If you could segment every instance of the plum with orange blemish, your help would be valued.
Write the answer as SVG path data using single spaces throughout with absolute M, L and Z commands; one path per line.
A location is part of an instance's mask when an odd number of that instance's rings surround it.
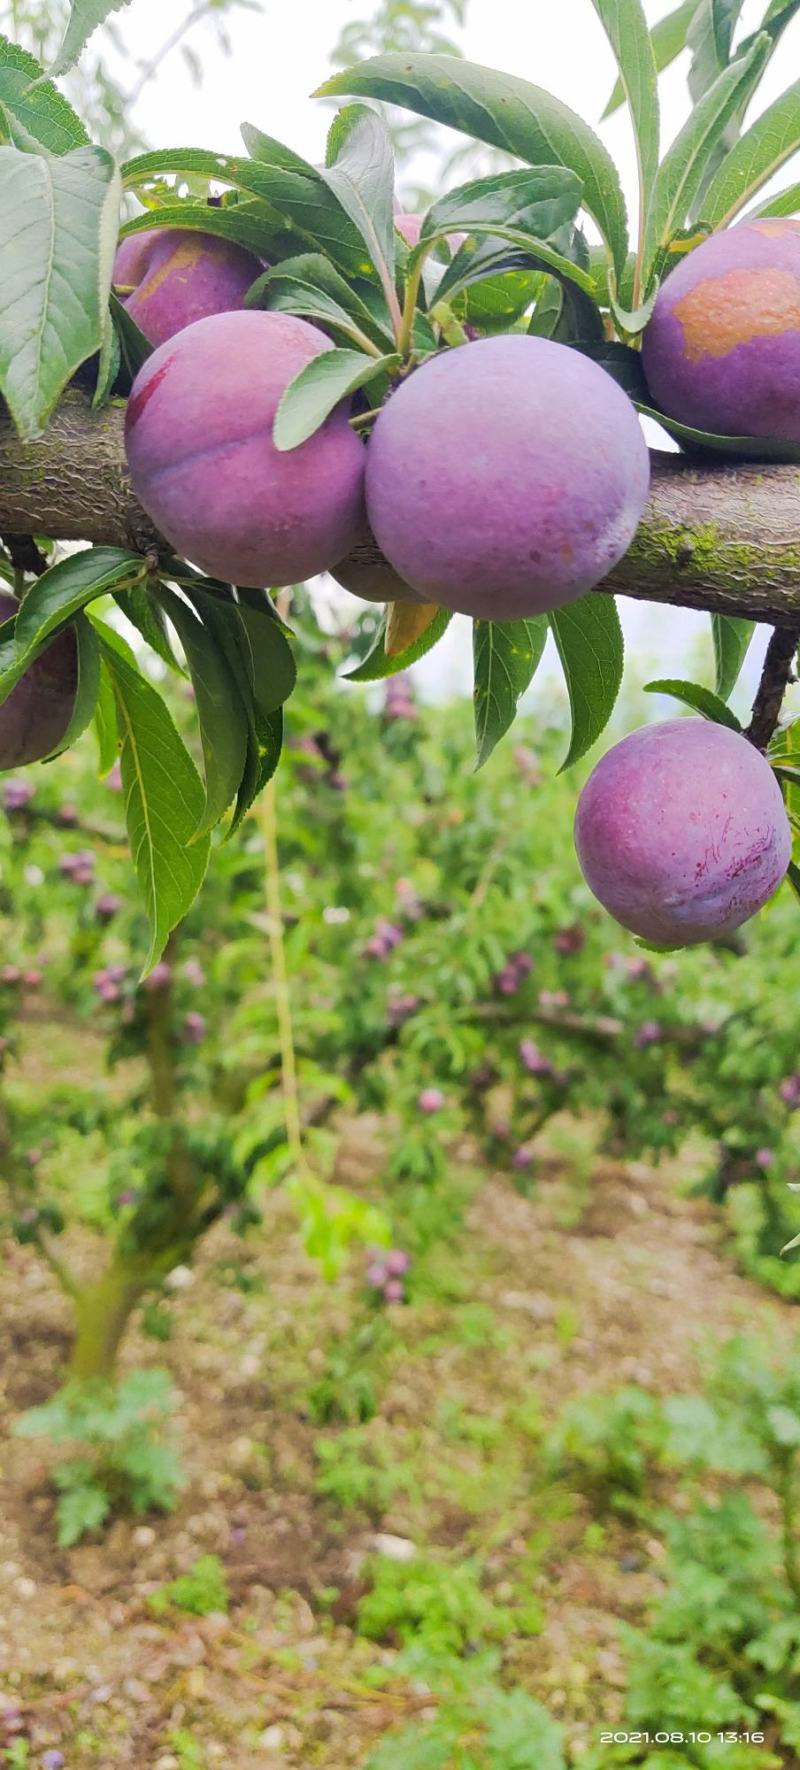
M 152 345 L 159 346 L 192 323 L 209 315 L 243 309 L 246 292 L 264 269 L 259 259 L 225 238 L 187 230 L 154 228 L 126 237 L 119 246 L 114 266 L 114 285 L 128 312 Z
M 800 219 L 756 218 L 711 236 L 679 263 L 661 287 L 643 342 L 644 368 L 653 398 L 666 415 L 688 425 L 721 435 L 772 436 L 800 442 Z

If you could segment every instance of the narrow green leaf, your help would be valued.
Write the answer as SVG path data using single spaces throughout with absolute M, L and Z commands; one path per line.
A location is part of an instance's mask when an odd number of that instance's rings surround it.
M 701 685 L 678 679 L 658 679 L 645 684 L 645 691 L 670 696 L 682 702 L 711 722 L 718 723 L 738 732 L 742 729 L 740 722 L 724 700 Z
M 548 623 L 544 615 L 532 619 L 502 622 L 475 620 L 473 624 L 474 690 L 473 694 L 476 738 L 476 769 L 484 764 L 515 718 L 519 699 L 529 685 L 541 659 L 548 633 Z
M 452 611 L 441 608 L 424 632 L 404 651 L 387 657 L 384 644 L 386 629 L 386 620 L 382 625 L 375 643 L 368 655 L 357 667 L 345 673 L 344 680 L 366 682 L 381 680 L 400 673 L 429 652 L 443 635 L 452 620 Z
M 209 581 L 200 580 L 187 593 L 208 632 L 212 635 L 227 664 L 247 722 L 248 734 L 245 764 L 228 833 L 228 840 L 240 825 L 248 810 L 277 767 L 281 752 L 283 732 L 282 703 L 291 692 L 295 678 L 294 659 L 279 622 L 269 612 L 264 613 L 264 600 L 257 592 L 239 593 L 252 599 L 247 626 L 243 617 L 244 604 L 231 602 L 228 596 L 215 593 Z M 260 622 L 270 620 L 273 633 L 262 632 Z
M 752 210 L 743 219 L 751 219 L 755 217 L 775 217 L 779 218 L 795 216 L 800 210 L 800 182 L 785 188 L 766 199 Z
M 72 5 L 62 45 L 49 72 L 54 77 L 64 74 L 73 66 L 93 32 L 115 11 L 120 10 L 123 5 L 130 4 L 130 0 L 72 0 Z
M 100 648 L 97 634 L 83 613 L 78 613 L 73 623 L 77 647 L 78 683 L 72 717 L 54 755 L 69 749 L 83 733 L 94 716 L 100 690 Z
M 731 437 L 702 431 L 680 423 L 648 404 L 636 399 L 634 403 L 641 414 L 657 421 L 663 428 L 686 448 L 686 452 L 700 456 L 727 455 L 755 462 L 800 463 L 800 444 L 780 438 L 758 437 Z
M 178 661 L 171 644 L 163 610 L 155 597 L 152 586 L 143 582 L 131 586 L 120 592 L 114 592 L 114 598 L 123 614 L 137 630 L 148 646 L 170 670 L 184 677 L 185 673 Z
M 488 225 L 495 221 L 531 234 L 536 239 L 548 240 L 563 227 L 574 221 L 581 204 L 583 187 L 580 179 L 566 166 L 551 166 L 496 174 L 473 180 L 450 191 L 436 201 L 423 217 L 420 235 L 421 242 L 451 232 L 470 232 L 474 224 Z
M 108 322 L 108 300 L 116 238 L 120 183 L 113 159 L 100 148 L 79 148 L 57 157 L 44 153 L 24 153 L 10 146 L 0 148 L 0 254 L 4 272 L 0 289 L 0 386 L 18 430 L 26 440 L 40 434 L 65 386 L 81 363 L 101 347 Z
M 120 231 L 120 238 L 161 227 L 208 233 L 232 241 L 259 256 L 265 257 L 269 254 L 281 223 L 265 203 L 253 200 L 218 207 L 186 201 L 165 203 L 138 216 Z
M 645 212 L 658 168 L 660 133 L 656 59 L 641 0 L 593 0 L 594 6 L 613 48 L 630 111 L 636 145 L 641 206 Z
M 697 104 L 661 163 L 654 187 L 646 224 L 643 265 L 647 288 L 657 253 L 666 247 L 674 234 L 686 221 L 708 165 L 725 126 L 744 104 L 758 82 L 770 52 L 769 38 L 762 34 L 754 43 L 748 54 L 737 59 L 725 69 Z
M 326 164 L 320 173 L 363 239 L 370 259 L 378 271 L 384 284 L 388 281 L 392 291 L 396 248 L 393 207 L 394 187 L 394 157 L 391 137 L 382 116 L 365 105 L 353 104 L 345 107 L 334 120 L 328 138 Z
M 728 700 L 739 677 L 755 628 L 754 621 L 712 613 L 711 618 L 716 677 L 716 693 L 724 701 Z
M 49 640 L 90 603 L 99 597 L 145 574 L 146 566 L 142 556 L 111 547 L 93 547 L 70 556 L 49 569 L 31 586 L 16 617 L 13 644 L 10 653 L 4 645 L 0 673 L 0 705 L 6 700 L 13 687 Z
M 113 683 L 106 664 L 101 654 L 98 693 L 93 720 L 95 737 L 98 749 L 98 774 L 101 778 L 110 772 L 118 757 L 119 745 L 116 705 Z
M 261 591 L 242 588 L 238 591 L 237 620 L 234 630 L 247 673 L 254 705 L 265 718 L 277 711 L 289 698 L 294 690 L 297 672 L 294 653 L 285 628 L 276 615 L 266 595 Z
M 696 12 L 698 0 L 682 0 L 681 4 L 672 12 L 655 24 L 650 32 L 651 42 L 657 73 L 666 69 L 686 47 L 688 29 Z M 620 78 L 616 83 L 603 115 L 603 121 L 611 116 L 625 101 L 625 89 Z
M 596 281 L 591 273 L 546 242 L 499 222 L 480 223 L 472 222 L 470 233 L 483 241 L 487 252 L 479 257 L 469 242 L 462 246 L 445 272 L 437 291 L 437 300 L 450 299 L 476 277 L 478 258 L 482 269 L 486 267 L 493 271 L 505 256 L 497 247 L 501 240 L 517 250 L 516 264 L 536 267 L 556 276 L 565 284 L 575 286 L 596 305 L 598 293 Z M 429 243 L 423 242 L 409 256 L 409 268 L 415 266 L 426 254 Z
M 212 631 L 205 627 L 192 608 L 164 585 L 161 592 L 165 608 L 183 647 L 193 684 L 204 760 L 206 803 L 195 836 L 204 835 L 218 823 L 237 796 L 243 778 L 247 756 L 249 728 L 236 680 Z
M 800 148 L 800 79 L 765 110 L 729 151 L 704 193 L 702 203 L 703 217 L 714 229 L 727 227 L 756 193 Z
M 274 421 L 273 438 L 276 448 L 283 453 L 298 447 L 315 433 L 341 401 L 372 380 L 376 374 L 390 373 L 401 365 L 402 358 L 395 353 L 378 358 L 344 348 L 325 351 L 311 360 L 287 387 L 279 403 Z
M 246 305 L 297 314 L 317 320 L 330 330 L 338 330 L 363 347 L 364 342 L 379 342 L 384 349 L 394 343 L 389 328 L 362 296 L 352 279 L 347 281 L 321 253 L 307 253 L 284 261 L 267 270 L 253 285 L 246 296 Z
M 745 0 L 711 0 L 711 20 L 717 57 L 720 66 L 725 66 L 730 59 L 731 54 L 733 34 Z
M 45 80 L 42 67 L 35 58 L 16 44 L 0 35 L 0 107 L 12 141 L 19 147 L 28 149 L 37 142 L 52 154 L 62 155 L 77 147 L 89 145 L 89 137 L 84 126 L 65 98 L 49 80 Z
M 128 834 L 141 894 L 151 925 L 152 940 L 145 966 L 145 975 L 160 958 L 170 932 L 190 909 L 207 869 L 209 840 L 191 841 L 203 814 L 205 796 L 200 778 L 159 693 L 106 637 L 103 644 L 104 658 L 114 685 L 121 743 L 120 757 Z
M 549 613 L 548 619 L 559 654 L 566 681 L 572 717 L 571 740 L 562 770 L 572 765 L 588 751 L 605 729 L 614 707 L 622 680 L 624 653 L 623 635 L 614 599 L 606 594 L 589 593 L 576 602 Z
M 354 94 L 370 96 L 401 106 L 509 152 L 533 165 L 561 164 L 572 169 L 583 182 L 585 204 L 607 243 L 620 276 L 629 250 L 626 213 L 618 172 L 602 142 L 579 116 L 547 92 L 523 79 L 445 55 L 395 53 L 379 56 L 336 75 L 319 89 L 319 96 Z

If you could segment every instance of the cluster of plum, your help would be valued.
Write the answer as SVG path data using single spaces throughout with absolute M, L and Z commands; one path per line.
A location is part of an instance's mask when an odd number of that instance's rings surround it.
M 634 406 L 609 373 L 581 351 L 523 332 L 473 340 L 403 367 L 364 442 L 346 400 L 297 448 L 278 449 L 272 431 L 280 402 L 298 373 L 333 345 L 319 327 L 293 315 L 245 307 L 247 292 L 264 267 L 240 247 L 210 235 L 153 229 L 127 236 L 117 254 L 114 285 L 154 350 L 135 380 L 127 410 L 126 445 L 132 484 L 145 510 L 173 547 L 212 576 L 244 586 L 279 588 L 327 571 L 368 600 L 413 600 L 493 621 L 528 618 L 557 609 L 601 583 L 630 547 L 649 495 L 649 456 Z M 578 858 L 592 891 L 623 926 L 655 945 L 682 946 L 729 934 L 767 902 L 788 869 L 792 841 L 780 790 L 765 757 L 735 732 L 694 718 L 637 731 L 603 758 L 580 798 L 576 829 Z M 662 286 L 644 339 L 643 359 L 653 396 L 668 415 L 710 431 L 800 439 L 800 222 L 754 219 L 709 239 L 683 259 Z M 10 722 L 17 733 L 15 763 L 51 752 L 66 729 L 75 689 L 75 649 L 69 634 L 46 651 L 0 712 L 0 751 Z M 376 543 L 382 559 L 366 572 L 349 557 L 362 542 Z M 397 229 L 411 245 L 419 233 L 418 217 L 397 214 Z M 35 692 L 37 710 L 36 731 L 27 731 L 24 697 Z

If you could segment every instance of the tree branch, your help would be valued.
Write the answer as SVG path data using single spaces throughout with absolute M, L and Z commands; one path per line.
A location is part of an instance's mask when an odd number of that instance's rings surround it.
M 757 749 L 765 751 L 776 728 L 786 690 L 793 677 L 793 666 L 800 639 L 800 621 L 793 625 L 775 629 L 768 644 L 759 685 L 752 708 L 751 722 L 745 734 Z
M 766 466 L 734 464 L 710 468 L 698 466 L 677 455 L 654 453 L 652 495 L 633 547 L 600 589 L 637 599 L 747 617 L 779 627 L 792 627 L 800 621 L 800 468 L 794 465 Z M 127 476 L 123 442 L 124 405 L 118 401 L 98 412 L 91 411 L 83 395 L 72 389 L 61 403 L 43 437 L 31 443 L 20 442 L 6 413 L 0 413 L 0 535 L 41 535 L 57 540 L 82 540 L 148 551 L 164 545 L 135 499 Z M 374 575 L 378 590 L 385 563 L 376 547 L 366 542 L 351 557 Z

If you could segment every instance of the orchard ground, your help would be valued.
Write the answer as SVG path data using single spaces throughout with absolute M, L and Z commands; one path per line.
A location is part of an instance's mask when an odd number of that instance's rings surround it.
M 497 1626 L 501 1683 L 533 1693 L 563 1726 L 570 1764 L 621 1712 L 626 1673 L 617 1624 L 643 1621 L 660 1587 L 664 1546 L 647 1523 L 609 1513 L 599 1523 L 588 1496 L 544 1471 L 542 1445 L 569 1398 L 634 1385 L 662 1394 L 699 1388 L 699 1351 L 758 1322 L 788 1348 L 796 1331 L 795 1313 L 735 1272 L 713 1207 L 681 1197 L 688 1173 L 612 1163 L 595 1149 L 597 1127 L 564 1118 L 535 1146 L 538 1194 L 522 1198 L 504 1173 L 480 1171 L 467 1144 L 457 1149 L 447 1184 L 457 1228 L 420 1263 L 409 1305 L 379 1312 L 367 1302 L 357 1264 L 345 1283 L 326 1288 L 298 1245 L 293 1211 L 278 1194 L 269 1203 L 266 1224 L 244 1246 L 222 1225 L 207 1244 L 191 1288 L 174 1296 L 174 1336 L 162 1347 L 136 1332 L 124 1365 L 163 1363 L 178 1387 L 188 1487 L 174 1517 L 116 1521 L 106 1539 L 63 1552 L 53 1547 L 53 1499 L 39 1442 L 7 1441 L 0 1562 L 4 1595 L 0 1671 L 9 1747 L 24 1732 L 35 1766 L 60 1750 L 71 1770 L 85 1766 L 230 1766 L 232 1770 L 362 1770 L 395 1728 L 430 1725 L 439 1701 L 425 1690 L 425 1672 L 400 1671 L 397 1634 L 366 1638 L 364 1601 L 381 1573 L 434 1566 L 445 1580 L 469 1557 L 486 1600 L 513 1620 Z M 54 1367 L 66 1349 L 66 1312 L 49 1278 L 27 1248 L 8 1250 L 2 1321 L 5 1425 L 51 1393 Z M 219 1558 L 230 1597 L 227 1614 L 154 1613 L 147 1600 L 208 1554 Z M 103 1056 L 81 1026 L 78 1067 L 74 1029 L 62 1025 L 42 1052 L 39 1013 L 25 1031 L 27 1073 L 42 1087 L 55 1074 L 86 1078 Z M 376 1200 L 386 1124 L 366 1117 L 345 1127 L 338 1178 Z M 337 1404 L 353 1417 L 328 1422 Z

